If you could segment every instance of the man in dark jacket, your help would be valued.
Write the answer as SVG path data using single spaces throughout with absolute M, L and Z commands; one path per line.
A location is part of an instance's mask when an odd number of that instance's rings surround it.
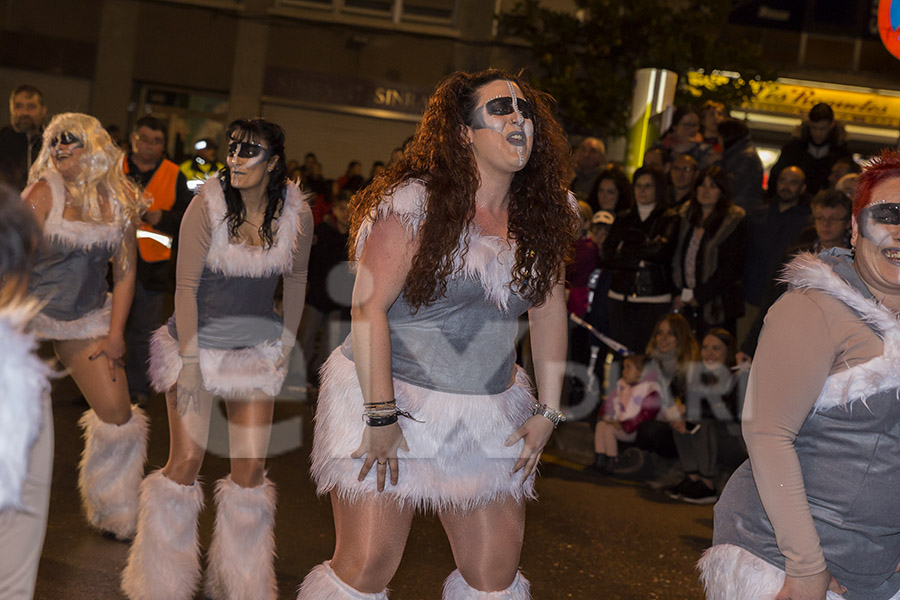
M 779 159 L 770 171 L 769 182 L 777 182 L 780 172 L 788 166 L 797 166 L 805 172 L 807 190 L 810 195 L 815 195 L 819 190 L 828 188 L 828 179 L 833 165 L 839 158 L 852 156 L 846 141 L 846 134 L 843 126 L 835 121 L 833 109 L 827 104 L 819 103 L 810 110 L 808 121 L 801 126 L 800 136 L 789 141 L 782 149 Z
M 28 173 L 32 163 L 40 151 L 43 125 L 47 110 L 42 93 L 36 87 L 25 84 L 14 89 L 10 95 L 10 125 L 0 130 L 0 182 L 6 183 L 18 191 L 23 190 L 27 183 Z

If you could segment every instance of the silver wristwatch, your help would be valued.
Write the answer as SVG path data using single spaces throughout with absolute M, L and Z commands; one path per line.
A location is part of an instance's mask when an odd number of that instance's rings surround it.
M 535 403 L 533 411 L 533 415 L 540 415 L 548 419 L 553 423 L 554 429 L 562 422 L 566 421 L 566 418 L 561 411 L 551 408 L 545 404 Z

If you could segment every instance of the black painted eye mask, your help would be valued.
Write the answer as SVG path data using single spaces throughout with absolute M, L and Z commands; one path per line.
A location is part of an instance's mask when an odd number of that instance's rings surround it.
M 231 142 L 228 147 L 228 155 L 234 157 L 238 157 L 247 159 L 256 157 L 262 154 L 267 153 L 268 149 L 258 144 L 254 144 L 246 142 Z
M 485 103 L 485 110 L 488 115 L 497 116 L 502 116 L 514 113 L 513 102 L 513 98 L 509 96 L 495 98 Z M 522 98 L 516 98 L 516 104 L 520 113 L 522 114 L 523 118 L 533 120 L 533 111 L 529 102 Z
M 893 226 L 900 225 L 900 204 L 896 203 L 883 203 L 869 206 L 866 210 L 869 219 L 874 223 L 884 225 L 889 225 Z
M 50 143 L 50 147 L 55 147 L 61 144 L 66 145 L 76 144 L 83 145 L 82 140 L 71 132 L 65 131 L 58 136 L 53 138 Z

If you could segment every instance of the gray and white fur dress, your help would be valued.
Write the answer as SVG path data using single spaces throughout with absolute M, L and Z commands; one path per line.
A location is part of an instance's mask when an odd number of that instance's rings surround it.
M 260 393 L 273 397 L 279 392 L 285 375 L 285 368 L 281 364 L 283 322 L 274 309 L 274 293 L 280 277 L 291 274 L 299 234 L 312 235 L 301 224 L 301 216 L 311 224 L 311 210 L 295 184 L 287 185 L 283 210 L 273 224 L 273 243 L 269 248 L 231 242 L 226 218 L 227 210 L 220 180 L 214 178 L 205 183 L 195 201 L 205 202 L 210 221 L 210 242 L 197 294 L 199 360 L 204 387 L 216 396 L 226 398 L 247 398 Z M 150 376 L 154 390 L 165 393 L 175 385 L 182 365 L 179 349 L 176 315 L 172 315 L 168 322 L 155 332 L 151 341 Z
M 784 275 L 792 289 L 821 293 L 844 304 L 883 341 L 883 354 L 829 376 L 794 442 L 811 513 L 829 571 L 848 590 L 842 597 L 829 591 L 827 599 L 868 600 L 900 600 L 900 573 L 895 572 L 900 556 L 900 366 L 900 323 L 895 315 L 877 303 L 855 271 L 846 250 L 832 250 L 816 255 L 802 254 L 788 265 Z M 774 531 L 760 499 L 749 459 L 732 475 L 715 509 L 714 545 L 703 556 L 699 565 L 709 600 L 765 600 L 774 598 L 784 583 L 785 559 L 778 547 Z
M 150 378 L 156 391 L 172 391 L 182 367 L 176 317 L 182 292 L 197 305 L 197 334 L 200 366 L 204 389 L 218 397 L 250 400 L 278 395 L 286 370 L 280 362 L 284 341 L 292 346 L 302 310 L 313 224 L 311 210 L 295 183 L 286 186 L 283 207 L 272 224 L 273 242 L 270 246 L 253 246 L 232 241 L 227 220 L 227 210 L 221 180 L 212 177 L 193 200 L 182 223 L 182 240 L 187 227 L 204 228 L 192 248 L 182 245 L 175 315 L 154 333 L 151 343 Z M 130 600 L 188 600 L 194 597 L 200 574 L 197 519 L 204 500 L 199 480 L 186 487 L 171 480 L 160 470 L 148 475 L 142 484 L 140 524 L 122 579 L 122 589 Z M 246 488 L 236 484 L 229 475 L 215 484 L 216 521 L 207 559 L 206 596 L 217 600 L 237 598 L 276 600 L 277 590 L 274 566 L 274 519 L 276 504 L 275 487 L 267 477 L 260 486 Z M 286 328 L 274 309 L 274 291 L 283 276 Z M 183 259 L 192 264 L 183 267 Z
M 41 303 L 40 312 L 31 320 L 30 329 L 37 338 L 48 340 L 87 340 L 105 337 L 109 332 L 112 302 L 106 277 L 109 264 L 121 246 L 127 226 L 120 205 L 113 199 L 109 199 L 115 220 L 110 223 L 96 223 L 64 219 L 65 189 L 61 175 L 49 173 L 44 177 L 51 191 L 52 204 L 43 227 L 43 238 L 32 268 L 29 294 Z M 79 487 L 88 520 L 97 528 L 110 532 L 120 539 L 130 539 L 134 534 L 137 512 L 137 489 L 143 474 L 149 420 L 139 407 L 133 405 L 131 419 L 121 426 L 103 422 L 91 408 L 85 412 L 78 424 L 84 429 L 85 445 L 79 471 Z
M 501 239 L 483 234 L 476 226 L 470 226 L 459 246 L 469 245 L 466 253 L 456 259 L 463 262 L 463 271 L 448 282 L 447 295 L 414 311 L 401 294 L 387 313 L 391 338 L 393 383 L 397 407 L 412 414 L 417 421 L 401 418 L 399 423 L 411 451 L 399 453 L 399 485 L 387 485 L 383 493 L 399 502 L 428 510 L 469 509 L 505 497 L 524 499 L 533 496 L 533 476 L 523 484 L 521 474 L 511 472 L 524 442 L 506 448 L 504 440 L 531 416 L 534 403 L 527 377 L 515 363 L 517 320 L 531 305 L 509 289 L 515 252 Z M 356 481 L 364 459 L 351 459 L 366 428 L 361 416 L 364 401 L 353 361 L 352 341 L 350 336 L 334 351 L 323 368 L 323 382 L 319 396 L 312 454 L 312 474 L 321 495 L 333 490 L 349 500 L 377 492 L 374 468 L 362 482 Z M 382 217 L 392 213 L 415 235 L 425 218 L 424 205 L 425 187 L 415 180 L 400 187 L 376 209 Z M 374 220 L 363 222 L 357 239 L 356 256 L 360 256 Z

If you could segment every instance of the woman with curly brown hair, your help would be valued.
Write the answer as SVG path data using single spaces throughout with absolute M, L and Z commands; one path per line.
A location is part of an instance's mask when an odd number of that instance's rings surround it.
M 337 537 L 334 557 L 309 573 L 299 593 L 300 600 L 387 599 L 385 588 L 397 570 L 416 508 L 436 510 L 448 536 L 458 569 L 444 583 L 444 599 L 529 598 L 529 583 L 517 571 L 524 532 L 525 500 L 533 496 L 534 475 L 541 451 L 561 417 L 558 408 L 566 351 L 566 320 L 562 273 L 564 260 L 577 232 L 578 218 L 566 191 L 566 143 L 561 129 L 550 112 L 547 97 L 517 78 L 495 69 L 474 74 L 455 73 L 442 82 L 431 99 L 419 129 L 401 159 L 355 198 L 350 248 L 360 267 L 354 291 L 352 333 L 325 365 L 315 431 L 311 470 L 321 493 L 331 493 Z M 531 328 L 540 405 L 533 401 L 525 374 L 515 364 L 516 318 L 528 311 Z

